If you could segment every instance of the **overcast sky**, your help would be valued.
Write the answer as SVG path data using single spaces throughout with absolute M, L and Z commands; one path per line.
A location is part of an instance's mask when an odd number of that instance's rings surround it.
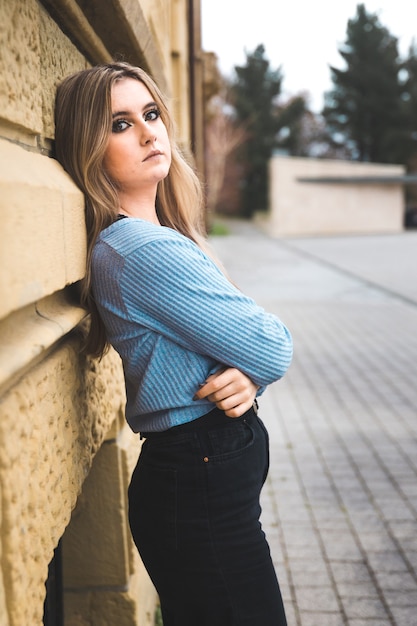
M 266 56 L 273 70 L 281 66 L 284 78 L 282 86 L 284 95 L 292 95 L 306 90 L 310 96 L 310 107 L 317 112 L 323 107 L 323 93 L 331 87 L 329 64 L 343 69 L 343 63 L 337 49 L 346 39 L 347 22 L 356 15 L 357 1 L 343 0 L 291 0 L 284 3 L 271 0 L 202 0 L 202 27 L 203 49 L 218 54 L 220 68 L 223 74 L 230 75 L 234 65 L 245 64 L 245 49 L 252 53 L 258 44 L 264 44 Z M 417 0 L 368 0 L 364 3 L 368 12 L 379 14 L 380 23 L 399 39 L 399 49 L 402 56 L 406 55 L 413 37 L 417 40 Z

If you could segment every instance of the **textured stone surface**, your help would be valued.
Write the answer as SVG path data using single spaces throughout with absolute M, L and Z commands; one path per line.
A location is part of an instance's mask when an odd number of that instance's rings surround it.
M 41 623 L 45 580 L 47 576 L 47 568 L 55 547 L 67 524 L 84 480 L 89 471 L 93 458 L 113 420 L 120 411 L 124 401 L 122 375 L 119 359 L 112 352 L 100 363 L 90 363 L 78 355 L 78 342 L 74 339 L 46 359 L 18 384 L 3 396 L 0 405 L 0 442 L 2 453 L 0 460 L 0 478 L 3 492 L 2 549 L 3 576 L 8 599 L 10 619 L 13 626 L 25 624 L 37 625 Z
M 84 58 L 58 27 L 42 6 L 35 0 L 19 0 L 19 2 L 0 2 L 0 44 L 2 52 L 0 56 L 0 100 L 2 104 L 2 117 L 34 134 L 43 134 L 47 137 L 53 137 L 53 105 L 56 82 L 69 73 L 86 66 Z
M 0 321 L 0 387 L 11 386 L 16 378 L 22 378 L 22 372 L 30 367 L 38 360 L 44 358 L 44 353 L 60 340 L 83 320 L 87 315 L 85 309 L 75 304 L 71 294 L 64 290 L 13 313 Z
M 3 208 L 0 253 L 0 317 L 54 292 L 82 278 L 85 270 L 86 241 L 84 219 L 84 200 L 82 195 L 55 160 L 31 152 L 5 141 L 0 141 L 0 160 L 2 164 L 0 171 L 0 195 Z
M 41 55 L 39 17 L 39 4 L 33 0 L 19 0 L 19 2 L 0 2 L 0 45 L 2 53 L 0 57 L 0 99 L 2 106 L 2 117 L 35 133 L 42 132 L 42 88 L 40 76 Z
M 8 626 L 9 624 L 7 608 L 6 601 L 6 596 L 3 577 L 3 570 L 0 566 L 0 623 L 4 626 Z M 2 535 L 2 503 L 1 482 L 0 485 L 0 538 Z M 0 540 L 0 564 L 2 561 L 2 543 Z
M 127 586 L 129 575 L 126 516 L 127 508 L 126 496 L 127 482 L 121 471 L 121 451 L 114 439 L 103 444 L 95 457 L 91 470 L 84 484 L 70 523 L 63 539 L 64 587 L 69 589 L 123 587 Z
M 141 626 L 151 626 L 154 622 L 148 619 L 139 623 L 137 610 L 138 608 L 136 599 L 128 592 L 117 592 L 109 591 L 103 592 L 87 591 L 82 598 L 77 598 L 77 609 L 73 606 L 71 596 L 68 596 L 67 601 L 68 606 L 64 608 L 66 613 L 65 622 L 65 626 L 130 626 L 138 624 Z
M 40 20 L 39 18 L 41 56 L 40 77 L 42 85 L 42 110 L 43 136 L 50 138 L 54 137 L 54 103 L 56 86 L 59 81 L 66 76 L 81 69 L 85 69 L 88 65 L 83 56 L 63 33 L 44 9 L 40 6 Z
M 95 624 L 100 625 L 114 623 L 152 625 L 156 601 L 156 592 L 141 562 L 127 526 L 127 488 L 131 472 L 138 456 L 140 445 L 139 437 L 133 434 L 124 421 L 116 439 L 108 439 L 101 447 L 96 456 L 63 539 L 65 625 Z M 101 606 L 106 606 L 108 613 L 103 613 Z M 117 420 L 110 431 L 114 432 L 114 425 L 121 423 Z

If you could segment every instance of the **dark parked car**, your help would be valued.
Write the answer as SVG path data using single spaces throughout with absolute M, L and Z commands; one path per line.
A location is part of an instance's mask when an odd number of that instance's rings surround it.
M 417 228 L 417 206 L 409 206 L 406 208 L 405 217 L 405 228 Z

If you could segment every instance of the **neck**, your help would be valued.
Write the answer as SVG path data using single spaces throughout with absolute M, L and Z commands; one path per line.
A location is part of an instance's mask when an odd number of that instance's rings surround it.
M 133 198 L 120 194 L 119 198 L 120 202 L 120 206 L 119 213 L 127 216 L 141 219 L 160 225 L 155 205 L 155 195 L 150 197 Z

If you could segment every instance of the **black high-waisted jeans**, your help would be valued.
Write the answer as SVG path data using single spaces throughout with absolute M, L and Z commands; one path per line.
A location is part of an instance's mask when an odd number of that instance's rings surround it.
M 259 521 L 260 511 L 259 497 L 269 466 L 268 433 L 253 408 L 240 418 L 228 418 L 222 410 L 215 409 L 203 417 L 165 432 L 147 435 L 129 487 L 129 519 L 132 534 L 145 566 L 159 594 L 164 626 L 286 626 L 286 620 L 280 591 L 266 540 Z

